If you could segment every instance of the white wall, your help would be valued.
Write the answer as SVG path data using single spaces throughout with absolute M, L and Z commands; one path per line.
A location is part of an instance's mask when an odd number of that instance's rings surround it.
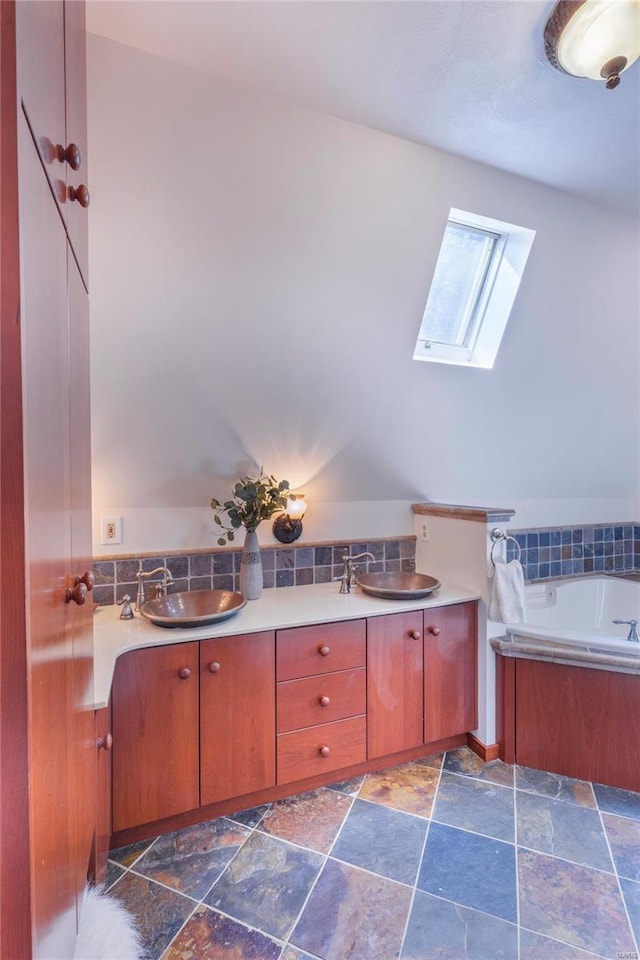
M 544 186 L 379 132 L 227 86 L 163 60 L 97 37 L 89 37 L 89 87 L 91 211 L 90 255 L 95 515 L 125 515 L 125 539 L 120 552 L 212 545 L 209 498 L 225 498 L 236 475 L 261 465 L 306 493 L 309 505 L 305 539 L 332 539 L 357 514 L 357 536 L 381 536 L 403 517 L 398 534 L 413 532 L 409 502 L 426 499 L 509 506 L 517 499 L 530 505 L 529 517 L 558 513 L 558 504 L 630 505 L 616 520 L 631 519 L 638 495 L 638 222 Z M 518 298 L 493 372 L 414 362 L 412 353 L 448 211 L 451 205 L 532 228 L 538 231 Z M 606 520 L 596 509 L 578 522 Z

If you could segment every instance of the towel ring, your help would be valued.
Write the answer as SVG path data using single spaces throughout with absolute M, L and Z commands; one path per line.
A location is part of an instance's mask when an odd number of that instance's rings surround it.
M 490 537 L 493 542 L 490 554 L 491 563 L 495 567 L 494 551 L 498 545 L 504 543 L 506 544 L 510 541 L 515 544 L 517 551 L 516 560 L 519 562 L 521 558 L 521 546 L 515 537 L 507 534 L 498 528 L 491 531 Z

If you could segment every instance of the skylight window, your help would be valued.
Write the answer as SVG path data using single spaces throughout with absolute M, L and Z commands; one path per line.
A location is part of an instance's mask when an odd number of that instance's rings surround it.
M 451 208 L 416 345 L 413 359 L 486 368 L 492 368 L 508 320 L 536 231 Z

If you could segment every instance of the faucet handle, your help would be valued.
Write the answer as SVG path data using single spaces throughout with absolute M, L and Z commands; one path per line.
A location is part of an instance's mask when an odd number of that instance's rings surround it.
M 118 605 L 123 606 L 119 618 L 123 620 L 128 620 L 133 618 L 134 616 L 131 606 L 131 599 L 129 595 L 125 594 L 119 602 L 118 600 Z
M 630 629 L 627 638 L 628 641 L 636 642 L 640 642 L 640 637 L 637 629 L 639 621 L 635 619 L 624 620 L 615 619 L 611 622 L 617 625 L 629 625 Z

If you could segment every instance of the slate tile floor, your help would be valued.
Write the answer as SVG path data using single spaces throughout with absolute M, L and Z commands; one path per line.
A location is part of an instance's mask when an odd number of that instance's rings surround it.
M 149 960 L 502 960 L 587 960 L 592 957 L 637 960 L 640 937 L 640 795 L 496 762 L 485 764 L 465 748 L 205 823 L 111 852 L 106 886 L 137 916 Z

